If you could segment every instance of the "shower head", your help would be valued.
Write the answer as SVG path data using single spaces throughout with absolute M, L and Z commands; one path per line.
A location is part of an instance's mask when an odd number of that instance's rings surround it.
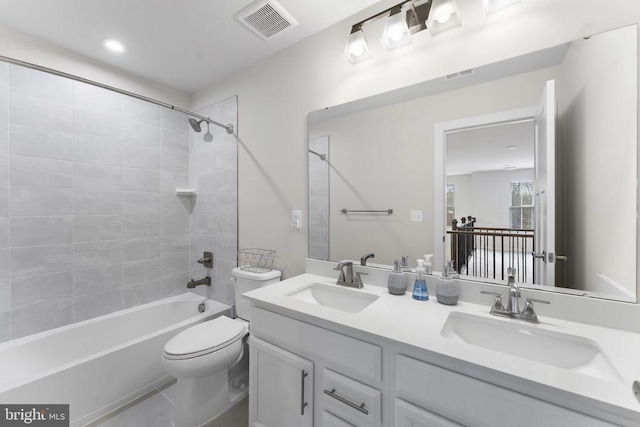
M 198 120 L 194 118 L 189 118 L 188 121 L 190 125 L 195 132 L 201 132 L 201 128 L 200 123 L 204 120 Z

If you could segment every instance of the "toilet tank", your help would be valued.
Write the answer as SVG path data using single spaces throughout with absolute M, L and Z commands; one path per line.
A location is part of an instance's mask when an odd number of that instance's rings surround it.
M 277 270 L 272 270 L 264 272 L 255 272 L 244 270 L 239 267 L 237 267 L 232 270 L 232 280 L 234 281 L 236 308 L 236 316 L 248 321 L 250 321 L 250 302 L 240 296 L 244 293 L 280 281 L 281 272 Z

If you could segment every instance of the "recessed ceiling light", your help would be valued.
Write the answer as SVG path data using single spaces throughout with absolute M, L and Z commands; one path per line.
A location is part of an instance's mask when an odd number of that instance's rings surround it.
M 506 171 L 513 171 L 517 169 L 517 167 L 516 166 L 506 165 L 505 165 L 503 169 Z
M 106 39 L 103 41 L 103 45 L 109 50 L 116 53 L 121 53 L 125 51 L 126 49 L 124 45 L 124 44 L 117 40 L 113 39 Z
M 513 145 L 509 146 L 507 146 L 506 149 L 511 150 L 513 150 L 517 148 L 517 146 Z

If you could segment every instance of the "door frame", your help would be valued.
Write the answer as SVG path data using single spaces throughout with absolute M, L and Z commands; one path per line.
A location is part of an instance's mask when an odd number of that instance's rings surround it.
M 538 105 L 469 117 L 434 124 L 434 243 L 434 269 L 439 271 L 443 265 L 446 251 L 445 244 L 446 231 L 445 216 L 446 197 L 445 182 L 446 153 L 445 146 L 447 134 L 480 127 L 504 124 L 518 121 L 533 120 L 538 110 Z

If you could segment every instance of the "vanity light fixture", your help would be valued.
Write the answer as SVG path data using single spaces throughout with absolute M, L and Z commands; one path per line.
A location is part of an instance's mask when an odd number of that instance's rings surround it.
M 361 24 L 357 24 L 352 27 L 351 32 L 348 37 L 344 52 L 344 57 L 353 64 L 364 60 L 372 58 L 367 45 L 366 39 L 361 27 Z
M 382 18 L 387 17 L 384 31 L 380 40 L 383 45 L 389 50 L 412 43 L 411 35 L 428 28 L 433 35 L 449 29 L 458 27 L 462 25 L 455 0 L 405 0 L 352 26 L 343 55 L 349 62 L 354 63 L 373 57 L 368 50 L 363 30 L 363 25 Z
M 115 39 L 110 38 L 103 40 L 103 45 L 110 51 L 116 53 L 123 53 L 126 49 L 123 43 Z
M 405 15 L 401 13 L 403 6 L 399 5 L 390 11 L 390 15 L 387 19 L 381 39 L 381 43 L 389 50 L 412 43 L 412 41 Z
M 432 0 L 431 11 L 426 24 L 432 35 L 440 33 L 447 30 L 461 26 L 462 22 L 460 18 L 455 0 Z
M 508 7 L 521 3 L 522 0 L 483 0 L 483 7 L 486 15 L 488 15 Z

